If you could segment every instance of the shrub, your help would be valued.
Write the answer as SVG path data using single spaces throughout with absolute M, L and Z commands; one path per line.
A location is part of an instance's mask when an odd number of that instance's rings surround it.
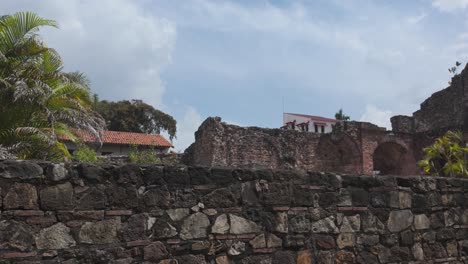
M 437 176 L 447 176 L 451 177 L 456 176 L 468 176 L 467 165 L 465 160 L 465 156 L 468 152 L 468 147 L 466 147 L 463 138 L 462 133 L 458 131 L 456 132 L 449 131 L 443 136 L 436 139 L 435 143 L 428 147 L 424 148 L 424 156 L 423 160 L 419 161 L 418 165 L 422 167 L 425 173 Z
M 95 151 L 87 146 L 83 146 L 81 147 L 75 151 L 74 151 L 72 159 L 75 161 L 82 162 L 94 163 L 98 161 L 97 156 Z
M 137 146 L 133 145 L 131 150 L 129 154 L 129 158 L 130 162 L 134 163 L 145 164 L 157 164 L 161 163 L 160 159 L 156 156 L 156 152 L 153 146 L 149 149 L 145 150 L 138 150 Z

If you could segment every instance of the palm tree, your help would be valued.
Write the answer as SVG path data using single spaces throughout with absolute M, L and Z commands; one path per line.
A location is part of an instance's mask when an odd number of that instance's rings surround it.
M 434 144 L 428 147 L 424 148 L 424 156 L 423 160 L 419 161 L 418 165 L 422 167 L 425 173 L 437 176 L 468 176 L 468 172 L 466 167 L 465 156 L 468 152 L 468 148 L 464 146 L 464 140 L 461 132 L 456 132 L 448 131 L 445 135 L 437 139 Z
M 335 115 L 335 119 L 339 120 L 344 121 L 350 120 L 350 117 L 344 114 L 342 109 L 340 108 L 338 112 Z
M 22 158 L 60 159 L 69 154 L 64 145 L 57 141 L 57 135 L 66 135 L 70 138 L 74 138 L 71 128 L 85 129 L 98 136 L 104 125 L 103 119 L 97 114 L 91 110 L 91 100 L 89 88 L 89 82 L 82 73 L 66 73 L 62 71 L 63 63 L 61 58 L 55 50 L 47 47 L 38 36 L 38 29 L 43 26 L 58 27 L 55 21 L 44 19 L 31 12 L 21 12 L 0 17 L 0 144 L 9 147 Z

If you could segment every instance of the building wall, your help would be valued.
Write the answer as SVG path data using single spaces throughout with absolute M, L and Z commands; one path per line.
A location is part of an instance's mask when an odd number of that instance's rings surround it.
M 283 113 L 283 126 L 284 126 L 289 122 L 297 121 L 296 122 L 296 124 L 304 123 L 305 122 L 309 122 L 309 127 L 308 131 L 311 132 L 315 132 L 315 121 L 314 121 L 309 118 L 304 117 L 287 113 Z M 321 124 L 325 123 L 324 132 L 325 133 L 330 133 L 332 132 L 332 128 L 335 123 L 336 122 L 319 122 L 317 123 Z M 300 129 L 297 125 L 294 130 L 300 131 Z M 320 128 L 318 133 L 322 133 L 321 132 Z
M 465 263 L 468 256 L 468 180 L 458 178 L 381 176 L 375 177 L 296 171 L 229 169 L 194 167 L 174 167 L 101 164 L 97 166 L 89 164 L 65 164 L 37 163 L 26 161 L 0 161 L 0 263 L 140 263 L 181 264 L 226 263 L 239 264 L 382 263 Z
M 111 155 L 115 156 L 128 155 L 131 151 L 133 147 L 133 146 L 129 145 L 107 144 L 103 144 L 101 148 L 97 145 L 90 145 L 100 154 Z M 169 152 L 169 148 L 165 147 L 164 148 L 158 147 L 154 147 L 154 150 L 158 153 L 167 153 Z M 67 149 L 73 151 L 77 149 L 77 146 L 73 143 L 68 142 L 64 144 L 67 146 Z M 147 146 L 138 146 L 137 148 L 140 150 L 151 149 L 151 147 Z M 112 154 L 106 154 L 110 152 Z

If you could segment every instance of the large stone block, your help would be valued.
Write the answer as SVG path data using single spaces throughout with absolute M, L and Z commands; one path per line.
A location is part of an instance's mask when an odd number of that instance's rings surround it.
M 5 209 L 38 209 L 38 197 L 36 188 L 33 185 L 25 183 L 15 183 L 8 191 L 4 198 L 3 204 Z
M 9 179 L 18 178 L 24 180 L 36 179 L 43 177 L 43 168 L 34 162 L 30 161 L 4 161 L 0 163 L 0 177 Z
M 29 226 L 24 223 L 20 222 L 7 220 L 2 220 L 4 221 L 0 221 L 0 249 L 6 249 L 24 251 L 28 251 L 32 250 L 33 245 L 34 241 L 33 235 L 33 230 Z
M 200 238 L 205 238 L 207 235 L 207 228 L 209 227 L 210 223 L 208 218 L 205 214 L 197 212 L 197 213 L 191 215 L 185 219 L 181 227 L 180 236 L 183 240 L 195 239 Z
M 156 241 L 144 247 L 144 260 L 151 261 L 156 261 L 164 258 L 168 256 L 168 252 L 165 246 L 162 242 L 158 241 Z
M 230 229 L 230 233 L 233 234 L 238 234 L 255 233 L 260 231 L 260 227 L 254 222 L 250 220 L 231 214 L 229 215 L 230 219 L 230 225 L 231 225 Z
M 67 182 L 66 183 L 48 187 L 41 190 L 40 193 L 41 208 L 45 210 L 71 210 L 74 206 L 74 192 L 71 183 Z
M 79 239 L 81 243 L 90 244 L 106 244 L 111 243 L 118 242 L 118 238 L 117 236 L 120 231 L 121 227 L 121 223 L 120 218 L 113 218 L 115 219 L 104 220 L 96 222 L 87 222 L 83 224 L 79 232 Z
M 413 215 L 411 211 L 409 210 L 401 210 L 397 211 L 391 211 L 389 217 L 388 221 L 387 226 L 391 233 L 392 232 L 399 232 L 409 227 L 410 227 L 413 222 Z
M 77 244 L 73 238 L 70 233 L 70 229 L 62 223 L 58 223 L 52 226 L 41 230 L 35 239 L 37 248 L 40 249 L 44 249 L 48 250 L 53 249 L 63 249 L 75 246 Z

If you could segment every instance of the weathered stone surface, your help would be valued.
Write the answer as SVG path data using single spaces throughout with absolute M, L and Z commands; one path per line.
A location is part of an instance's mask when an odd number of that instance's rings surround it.
M 48 187 L 41 190 L 40 195 L 41 208 L 47 210 L 68 210 L 74 206 L 74 192 L 71 183 L 67 182 L 66 183 Z
M 23 183 L 15 183 L 8 191 L 4 198 L 3 204 L 5 209 L 37 209 L 38 205 L 37 200 L 38 200 L 37 191 L 34 185 Z
M 271 233 L 268 233 L 267 236 L 266 240 L 266 244 L 268 248 L 277 248 L 282 247 L 282 239 L 281 239 L 275 235 Z
M 169 191 L 158 189 L 151 189 L 144 193 L 144 197 L 143 199 L 146 206 L 151 207 L 155 207 L 168 208 L 170 204 L 172 199 L 171 194 Z
M 167 220 L 163 219 L 157 219 L 154 223 L 152 229 L 153 235 L 157 238 L 170 238 L 176 236 L 178 233 L 176 228 L 170 224 Z
M 413 222 L 413 215 L 411 211 L 409 210 L 401 210 L 399 211 L 391 211 L 389 217 L 387 225 L 388 229 L 392 232 L 399 232 L 409 227 L 410 227 Z
M 155 261 L 165 258 L 168 254 L 168 252 L 166 248 L 162 242 L 158 241 L 156 241 L 144 247 L 144 260 Z
M 298 252 L 296 263 L 299 264 L 309 264 L 313 263 L 312 260 L 312 255 L 310 251 L 306 250 L 303 250 Z
M 211 232 L 217 234 L 226 234 L 229 232 L 230 226 L 228 221 L 228 217 L 226 214 L 222 214 L 216 218 L 214 225 L 212 227 Z
M 291 219 L 289 222 L 289 227 L 292 232 L 299 233 L 307 233 L 310 231 L 311 227 L 311 222 L 307 214 L 299 214 Z
M 187 208 L 179 208 L 175 209 L 172 209 L 166 210 L 167 213 L 171 219 L 171 220 L 175 221 L 179 221 L 186 217 L 190 214 L 190 210 Z
M 314 237 L 318 248 L 327 250 L 334 249 L 336 246 L 335 240 L 332 236 L 328 235 L 317 235 L 315 236 Z
M 250 220 L 231 214 L 229 215 L 230 219 L 230 225 L 231 223 L 230 229 L 230 233 L 233 234 L 238 234 L 255 233 L 260 231 L 260 229 L 256 223 Z
M 266 241 L 265 236 L 264 234 L 260 234 L 253 239 L 249 241 L 249 243 L 254 249 L 259 248 L 266 248 Z
M 336 225 L 335 226 L 334 218 L 335 217 L 331 216 L 315 222 L 314 221 L 311 225 L 311 229 L 313 233 L 338 233 L 339 231 Z
M 354 263 L 355 263 L 355 255 L 351 252 L 343 250 L 341 250 L 336 253 L 336 264 Z
M 415 259 L 420 261 L 424 260 L 424 254 L 423 249 L 420 243 L 417 243 L 413 245 L 412 249 L 412 253 Z
M 250 206 L 259 206 L 260 204 L 258 197 L 258 195 L 255 182 L 245 182 L 241 184 L 241 196 L 243 205 Z
M 353 233 L 340 233 L 338 236 L 337 240 L 337 244 L 340 249 L 342 249 L 348 247 L 353 247 L 355 244 L 355 234 Z
M 379 243 L 379 235 L 362 234 L 357 237 L 357 244 L 361 245 L 372 246 L 378 243 Z
M 176 258 L 177 262 L 171 262 L 173 263 L 168 262 L 167 264 L 181 264 L 181 263 L 188 264 L 205 264 L 207 263 L 204 256 L 202 255 L 194 255 L 188 254 L 190 255 L 186 255 L 178 256 Z M 159 263 L 161 264 L 165 264 L 167 263 Z
M 364 232 L 378 233 L 382 233 L 386 230 L 385 224 L 383 224 L 379 218 L 370 212 L 366 212 L 366 213 L 362 215 L 362 228 Z
M 272 259 L 272 264 L 294 264 L 296 263 L 295 259 L 296 259 L 295 255 L 291 252 L 287 251 L 277 251 L 273 254 Z
M 129 241 L 145 239 L 146 237 L 146 232 L 148 229 L 148 216 L 145 214 L 137 214 L 130 216 L 130 217 L 122 226 L 122 236 L 125 241 Z
M 66 168 L 64 163 L 59 163 L 55 164 L 51 164 L 47 167 L 46 174 L 47 179 L 55 182 L 64 180 L 68 178 L 69 176 L 68 171 Z
M 206 237 L 207 235 L 207 229 L 210 224 L 208 217 L 205 214 L 197 212 L 197 213 L 191 215 L 185 219 L 182 225 L 180 233 L 180 237 L 185 240 L 191 239 L 202 238 Z
M 415 229 L 420 230 L 424 229 L 428 229 L 430 226 L 430 221 L 428 217 L 424 214 L 414 215 L 414 225 Z
M 107 196 L 104 194 L 105 193 L 97 188 L 91 187 L 81 192 L 77 191 L 77 188 L 75 188 L 76 204 L 76 208 L 79 210 L 91 210 L 102 209 L 106 208 L 107 202 Z
M 222 208 L 233 207 L 237 205 L 237 200 L 233 193 L 226 188 L 220 188 L 222 189 L 217 189 L 203 197 L 202 201 L 207 208 Z
M 228 250 L 228 254 L 231 256 L 236 256 L 241 254 L 246 250 L 246 246 L 244 242 L 240 241 L 236 241 L 232 243 Z
M 27 251 L 31 250 L 33 245 L 34 241 L 31 228 L 24 223 L 15 221 L 6 220 L 2 220 L 0 223 L 0 249 L 10 249 L 22 251 Z
M 117 235 L 120 230 L 121 226 L 121 222 L 119 218 L 113 218 L 115 219 L 104 220 L 96 222 L 86 222 L 81 228 L 79 232 L 79 239 L 81 243 L 92 244 L 105 244 L 119 241 Z
M 340 230 L 341 233 L 358 232 L 360 231 L 361 223 L 360 219 L 360 215 L 355 215 L 353 216 L 345 216 L 344 215 L 343 220 Z
M 43 176 L 43 171 L 42 167 L 35 163 L 30 161 L 2 161 L 0 164 L 0 177 L 9 179 L 13 179 L 17 178 L 22 180 L 26 180 L 39 178 Z
M 58 223 L 52 226 L 41 230 L 38 235 L 35 239 L 36 243 L 38 249 L 63 249 L 77 245 L 70 233 L 70 229 L 62 223 Z
M 215 261 L 216 263 L 217 264 L 229 264 L 230 262 L 228 257 L 224 255 L 222 256 L 217 256 Z
M 288 233 L 289 228 L 288 223 L 288 217 L 287 212 L 277 212 L 275 216 L 275 231 L 282 233 Z

